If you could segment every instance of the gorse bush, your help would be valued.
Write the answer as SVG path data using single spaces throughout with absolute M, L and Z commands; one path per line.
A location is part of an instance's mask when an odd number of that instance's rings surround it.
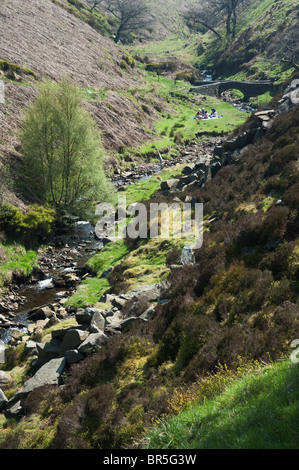
M 55 210 L 49 207 L 40 206 L 36 204 L 28 207 L 28 210 L 25 214 L 15 207 L 9 204 L 3 204 L 0 209 L 0 225 L 6 233 L 15 239 L 29 245 L 35 242 L 42 241 L 49 233 L 52 227 L 56 217 Z

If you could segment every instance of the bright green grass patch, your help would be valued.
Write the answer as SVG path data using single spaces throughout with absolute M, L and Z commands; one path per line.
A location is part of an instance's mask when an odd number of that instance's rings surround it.
M 160 188 L 161 184 L 161 180 L 163 181 L 174 178 L 179 175 L 181 175 L 182 168 L 186 165 L 182 164 L 178 164 L 173 167 L 169 169 L 163 171 L 158 175 L 154 175 L 147 179 L 131 185 L 127 188 L 126 193 L 126 201 L 128 205 L 138 202 L 147 200 Z M 156 177 L 158 176 L 162 179 L 160 180 Z
M 13 275 L 23 276 L 27 277 L 31 274 L 34 269 L 38 267 L 38 263 L 37 254 L 35 251 L 26 251 L 25 247 L 21 245 L 15 244 L 11 245 L 5 244 L 1 246 L 4 251 L 6 258 L 5 263 L 0 266 L 0 287 L 11 280 Z
M 101 252 L 90 259 L 87 263 L 87 267 L 91 269 L 99 278 L 107 270 L 111 267 L 115 266 L 119 262 L 126 256 L 130 253 L 129 249 L 126 245 L 123 239 L 114 243 L 110 243 L 104 246 Z
M 91 279 L 87 279 L 81 283 L 74 294 L 69 298 L 65 304 L 65 306 L 71 306 L 79 308 L 92 307 L 96 306 L 96 304 L 100 302 L 100 300 L 104 293 L 108 290 L 110 286 L 108 280 L 104 279 L 93 278 Z
M 147 449 L 214 449 L 218 448 L 227 449 L 289 449 L 298 447 L 299 437 L 298 421 L 299 411 L 299 366 L 288 361 L 284 361 L 267 367 L 256 374 L 251 374 L 235 381 L 217 398 L 194 404 L 190 408 L 173 418 L 163 421 L 158 427 L 148 433 Z
M 189 92 L 191 85 L 185 82 L 180 82 L 180 85 L 175 85 L 173 80 L 165 77 L 158 77 L 153 74 L 149 74 L 146 78 L 156 88 L 156 93 L 160 93 L 163 97 L 168 99 L 170 105 L 173 109 L 173 112 L 163 113 L 161 119 L 157 121 L 155 128 L 156 139 L 142 145 L 139 149 L 141 153 L 147 153 L 156 149 L 162 149 L 168 147 L 174 147 L 184 142 L 182 141 L 193 139 L 198 132 L 215 133 L 219 134 L 231 132 L 233 128 L 243 123 L 247 118 L 247 114 L 241 111 L 229 104 L 215 97 L 205 96 L 200 95 Z M 219 115 L 224 117 L 220 119 L 208 120 L 202 120 L 198 121 L 194 119 L 199 107 L 207 109 L 210 113 L 212 108 L 216 109 Z

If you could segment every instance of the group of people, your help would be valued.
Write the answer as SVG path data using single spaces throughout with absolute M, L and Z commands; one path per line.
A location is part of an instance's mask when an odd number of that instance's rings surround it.
M 210 114 L 208 114 L 207 110 L 199 108 L 198 113 L 197 111 L 196 119 L 204 119 L 217 118 L 218 116 L 218 114 L 217 112 L 213 107 Z

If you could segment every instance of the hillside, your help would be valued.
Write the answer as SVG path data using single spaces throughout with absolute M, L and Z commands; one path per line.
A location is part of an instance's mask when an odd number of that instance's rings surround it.
M 0 156 L 5 157 L 8 166 L 18 167 L 20 163 L 19 132 L 22 112 L 37 95 L 40 83 L 44 78 L 55 80 L 69 75 L 81 90 L 81 95 L 87 108 L 95 118 L 102 133 L 104 147 L 112 152 L 123 146 L 134 146 L 149 138 L 151 125 L 157 114 L 156 108 L 164 101 L 158 96 L 143 102 L 147 104 L 146 113 L 142 110 L 141 106 L 127 90 L 140 86 L 144 80 L 142 76 L 123 61 L 124 51 L 109 38 L 100 34 L 86 23 L 50 0 L 43 1 L 31 0 L 24 2 L 20 0 L 1 2 L 1 19 L 0 72 L 5 81 L 5 104 L 0 107 L 1 124 L 0 133 Z
M 293 0 L 266 0 L 246 3 L 239 15 L 235 40 L 226 38 L 223 17 L 217 27 L 220 38 L 208 32 L 188 35 L 180 22 L 181 1 L 148 2 L 159 20 L 154 39 L 126 46 L 114 44 L 111 21 L 88 10 L 78 0 L 0 0 L 1 41 L 0 46 L 0 78 L 5 84 L 5 98 L 0 113 L 0 449 L 80 449 L 126 453 L 155 449 L 199 449 L 298 448 L 298 386 L 299 288 L 299 88 L 297 66 L 279 58 L 276 45 L 298 30 L 298 8 Z M 281 85 L 279 94 L 254 97 L 258 110 L 229 98 L 192 94 L 189 84 L 199 77 L 194 72 L 209 68 L 216 76 L 254 79 L 273 76 Z M 203 204 L 203 244 L 189 245 L 196 228 L 193 223 L 188 238 L 162 232 L 163 213 L 154 212 L 158 204 L 175 205 L 180 217 L 169 224 L 182 229 L 182 209 L 195 218 L 199 204 Z M 101 194 L 95 199 L 93 177 L 100 175 L 95 184 L 103 186 L 111 199 L 107 218 L 100 217 Z M 199 107 L 209 110 L 209 118 L 195 117 Z M 126 208 L 116 203 L 117 196 L 126 196 Z M 68 194 L 76 193 L 75 204 L 68 204 Z M 83 204 L 90 205 L 76 212 L 76 202 Z M 60 79 L 70 76 L 75 87 Z M 67 186 L 65 192 L 59 195 L 60 184 Z M 120 230 L 121 238 L 115 239 L 113 231 Z M 210 114 L 213 107 L 219 112 L 216 118 Z M 155 235 L 151 223 L 160 229 Z M 91 198 L 83 199 L 90 188 Z M 82 173 L 85 187 L 80 186 Z

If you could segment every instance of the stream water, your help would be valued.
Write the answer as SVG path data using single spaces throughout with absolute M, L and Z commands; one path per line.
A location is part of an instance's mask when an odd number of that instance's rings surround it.
M 37 279 L 23 285 L 18 291 L 18 295 L 22 296 L 25 300 L 13 313 L 15 315 L 12 321 L 17 325 L 4 331 L 1 336 L 1 340 L 5 343 L 9 341 L 13 328 L 25 332 L 28 321 L 28 312 L 34 308 L 55 303 L 57 295 L 62 292 L 68 291 L 68 287 L 55 287 L 55 278 L 59 278 L 65 273 L 72 272 L 79 276 L 83 273 L 85 263 L 103 246 L 101 241 L 96 239 L 94 227 L 88 222 L 84 221 L 79 221 L 65 227 L 65 229 L 56 235 L 48 257 L 48 254 L 42 259 L 41 268 L 44 274 L 44 279 L 40 280 Z

